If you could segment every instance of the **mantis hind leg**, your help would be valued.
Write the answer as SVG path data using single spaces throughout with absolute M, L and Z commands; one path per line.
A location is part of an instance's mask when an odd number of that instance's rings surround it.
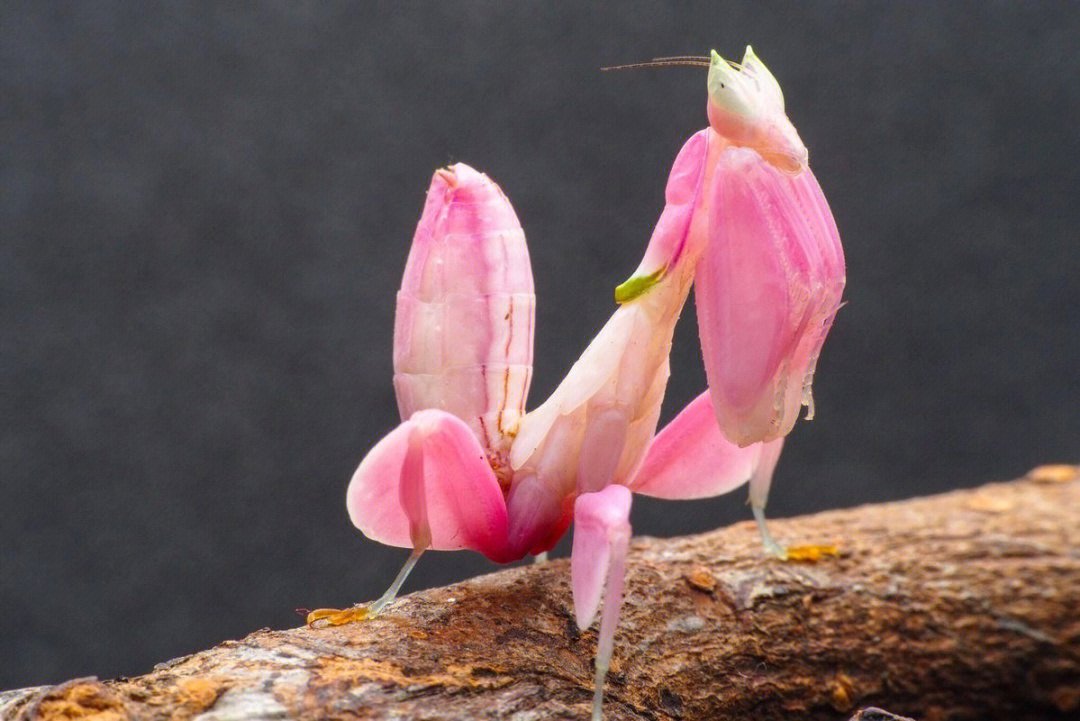
M 758 527 L 765 549 L 769 554 L 782 561 L 817 561 L 826 556 L 832 556 L 838 554 L 834 545 L 805 545 L 786 547 L 777 541 L 770 532 L 765 517 L 765 509 L 772 478 L 782 447 L 783 438 L 763 444 L 758 466 L 749 480 L 749 493 L 753 515 Z
M 769 554 L 782 561 L 820 561 L 824 556 L 836 556 L 838 552 L 836 545 L 822 544 L 812 544 L 787 547 L 775 540 L 768 528 L 764 513 L 764 506 L 754 504 L 752 508 L 754 517 L 759 529 L 765 549 Z
M 756 522 L 766 551 L 771 555 L 782 561 L 788 560 L 788 549 L 775 540 L 768 527 L 764 512 L 764 506 L 753 505 L 752 508 L 754 518 Z
M 308 625 L 333 626 L 370 619 L 377 616 L 391 603 L 395 600 L 403 584 L 412 571 L 425 548 L 421 547 L 413 550 L 406 562 L 388 589 L 376 600 L 368 604 L 361 604 L 345 609 L 337 609 L 327 608 L 314 610 L 308 614 L 306 621 Z
M 783 438 L 762 445 L 761 454 L 758 464 L 749 481 L 749 494 L 753 515 L 756 522 L 766 551 L 771 555 L 782 561 L 789 559 L 788 551 L 785 547 L 775 540 L 768 528 L 764 512 L 773 475 L 783 444 Z

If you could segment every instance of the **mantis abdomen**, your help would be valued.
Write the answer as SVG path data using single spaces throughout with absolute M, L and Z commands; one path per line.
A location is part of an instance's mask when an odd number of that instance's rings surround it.
M 497 470 L 522 413 L 531 379 L 535 306 L 531 268 L 523 230 L 509 202 L 493 180 L 467 166 L 458 164 L 436 173 L 414 240 L 398 296 L 395 328 L 394 385 L 402 418 L 407 419 L 417 410 L 436 408 L 451 413 L 467 423 L 483 443 Z

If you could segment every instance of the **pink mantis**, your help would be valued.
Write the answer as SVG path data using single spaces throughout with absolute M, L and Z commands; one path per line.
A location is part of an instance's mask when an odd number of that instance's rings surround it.
M 803 404 L 812 408 L 811 381 L 821 347 L 840 302 L 845 280 L 844 256 L 829 207 L 807 163 L 807 151 L 787 116 L 778 82 L 748 46 L 742 64 L 728 63 L 713 51 L 708 73 L 708 127 L 689 138 L 676 158 L 666 186 L 666 203 L 637 271 L 614 292 L 619 306 L 546 402 L 528 413 L 523 410 L 531 376 L 535 298 L 525 237 L 509 201 L 492 180 L 462 163 L 435 173 L 411 249 L 398 299 L 394 339 L 394 385 L 403 422 L 367 453 L 349 484 L 346 503 L 351 520 L 368 538 L 413 550 L 407 563 L 386 593 L 370 605 L 343 611 L 313 611 L 308 621 L 334 624 L 378 614 L 389 604 L 423 551 L 474 549 L 500 564 L 547 552 L 575 524 L 571 561 L 574 606 L 579 627 L 589 627 L 603 603 L 595 668 L 594 720 L 601 717 L 603 687 L 620 610 L 632 493 L 679 500 L 723 494 L 748 482 L 752 507 L 768 550 L 782 559 L 787 553 L 769 534 L 763 517 L 768 490 L 785 435 L 793 428 Z M 657 435 L 656 428 L 669 372 L 669 355 L 675 325 L 693 283 L 709 387 Z

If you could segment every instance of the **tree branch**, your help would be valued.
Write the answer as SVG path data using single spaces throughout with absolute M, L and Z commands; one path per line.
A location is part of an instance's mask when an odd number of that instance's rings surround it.
M 1080 481 L 1076 467 L 1054 467 L 1017 481 L 921 499 L 830 512 L 774 523 L 781 537 L 802 542 L 837 542 L 842 554 L 815 564 L 780 563 L 764 557 L 754 527 L 748 522 L 701 536 L 665 540 L 636 538 L 628 561 L 627 594 L 604 706 L 607 719 L 841 719 L 868 704 L 924 719 L 992 717 L 1018 719 L 1075 718 L 1080 708 Z M 102 719 L 226 718 L 509 719 L 585 718 L 590 701 L 595 633 L 575 630 L 566 560 L 505 571 L 402 598 L 376 620 L 328 629 L 263 630 L 203 652 L 162 664 L 143 677 L 102 682 L 90 679 L 0 694 L 0 714 L 6 718 L 71 718 L 92 712 Z M 866 710 L 862 718 L 889 718 L 882 711 Z

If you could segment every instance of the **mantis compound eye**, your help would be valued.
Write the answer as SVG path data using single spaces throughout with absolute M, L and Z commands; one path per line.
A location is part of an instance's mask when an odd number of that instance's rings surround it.
M 710 104 L 726 115 L 751 123 L 762 115 L 764 111 L 761 94 L 758 89 L 759 84 L 750 75 L 743 72 L 742 66 L 724 60 L 714 49 L 711 53 L 711 60 L 707 82 Z

